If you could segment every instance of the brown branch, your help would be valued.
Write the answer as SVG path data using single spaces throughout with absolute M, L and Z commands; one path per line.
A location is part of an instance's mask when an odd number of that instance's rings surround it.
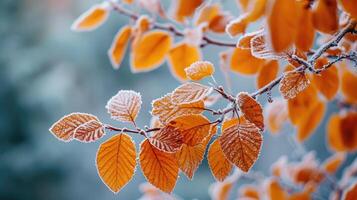
M 168 31 L 172 33 L 176 36 L 184 37 L 184 33 L 176 28 L 173 24 L 160 24 L 162 23 L 153 22 L 152 27 L 154 29 L 158 29 Z M 205 42 L 200 45 L 200 47 L 204 47 L 208 44 L 218 46 L 227 47 L 231 47 L 235 48 L 237 44 L 233 43 L 225 42 L 216 40 L 211 38 L 207 36 L 203 36 L 202 40 Z M 140 17 L 138 15 L 122 7 L 116 2 L 112 1 L 108 1 L 113 8 L 115 10 L 121 14 L 130 18 L 134 20 L 136 20 Z

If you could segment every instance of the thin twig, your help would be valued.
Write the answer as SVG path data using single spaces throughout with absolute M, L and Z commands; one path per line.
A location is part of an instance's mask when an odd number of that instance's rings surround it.
M 186 35 L 181 31 L 171 24 L 163 24 L 155 22 L 153 22 L 152 27 L 154 29 L 158 29 L 168 31 L 172 33 L 176 36 L 184 37 L 182 36 Z M 205 42 L 200 45 L 200 47 L 204 47 L 208 44 L 218 46 L 227 47 L 231 47 L 235 48 L 237 44 L 233 43 L 225 42 L 216 40 L 211 38 L 207 36 L 203 36 L 202 40 Z M 113 8 L 115 10 L 121 14 L 130 18 L 134 20 L 136 20 L 140 17 L 138 15 L 120 6 L 117 2 L 110 0 L 109 2 L 110 4 Z

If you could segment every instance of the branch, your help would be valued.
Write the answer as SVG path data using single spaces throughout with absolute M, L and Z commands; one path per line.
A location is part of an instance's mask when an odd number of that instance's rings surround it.
M 173 24 L 163 24 L 155 22 L 153 22 L 152 27 L 154 29 L 158 29 L 168 31 L 172 33 L 176 36 L 183 37 L 184 33 L 176 28 Z M 115 10 L 121 14 L 130 18 L 134 20 L 136 20 L 140 17 L 138 15 L 122 7 L 116 2 L 112 0 L 108 1 L 113 8 Z M 231 47 L 235 48 L 237 44 L 233 43 L 229 43 L 213 39 L 207 36 L 203 36 L 202 40 L 206 42 L 205 43 L 201 43 L 200 47 L 204 47 L 208 44 L 218 46 L 227 47 Z
M 324 66 L 320 69 L 316 70 L 313 67 L 317 59 L 325 52 L 330 48 L 338 45 L 338 44 L 347 33 L 350 33 L 355 34 L 354 27 L 355 29 L 356 23 L 357 22 L 350 22 L 348 25 L 335 35 L 335 37 L 325 44 L 312 54 L 312 55 L 307 61 L 295 55 L 291 56 L 291 58 L 303 65 L 299 67 L 294 69 L 293 71 L 305 71 L 305 69 L 308 69 L 313 72 L 317 74 L 321 73 L 322 71 L 326 70 L 335 63 L 336 63 L 344 59 L 347 59 L 353 61 L 357 66 L 357 57 L 355 52 L 349 53 L 351 54 L 342 55 L 338 57 Z M 283 72 L 283 74 L 262 88 L 250 94 L 254 98 L 255 98 L 259 95 L 261 95 L 269 91 L 275 87 L 277 85 L 278 85 L 283 78 L 285 74 Z

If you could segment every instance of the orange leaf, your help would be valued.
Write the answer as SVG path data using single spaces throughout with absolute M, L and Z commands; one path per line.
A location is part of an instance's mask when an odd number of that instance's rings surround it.
M 298 94 L 295 98 L 291 99 L 288 100 L 288 112 L 290 120 L 293 124 L 297 125 L 304 117 L 306 112 L 312 109 L 317 102 L 318 100 L 317 92 L 315 88 L 311 85 L 305 89 L 305 90 Z
M 344 151 L 345 148 L 343 143 L 342 134 L 340 129 L 341 119 L 339 115 L 335 114 L 332 114 L 329 119 L 326 127 L 327 135 L 327 143 L 328 143 L 330 148 L 336 151 Z
M 105 134 L 103 124 L 100 122 L 96 120 L 91 120 L 77 127 L 74 132 L 74 138 L 82 142 L 93 142 L 101 138 Z
M 179 43 L 169 51 L 168 60 L 169 65 L 171 70 L 171 72 L 177 79 L 182 81 L 187 79 L 185 71 L 185 68 L 189 67 L 191 64 L 201 59 L 201 54 L 200 49 L 196 46 L 191 45 L 186 43 Z
M 257 58 L 253 56 L 252 55 L 250 49 L 244 49 L 237 47 L 239 48 L 235 48 L 231 57 L 230 66 L 233 71 L 240 73 L 244 75 L 251 75 L 257 73 L 261 67 L 265 62 L 265 60 Z
M 232 126 L 224 130 L 222 135 L 219 140 L 223 151 L 227 159 L 238 167 L 244 172 L 248 172 L 258 158 L 261 149 L 262 141 L 262 136 L 259 129 L 255 125 L 251 123 L 246 123 L 244 124 L 240 124 L 237 126 Z
M 275 0 L 271 8 L 268 12 L 267 17 L 267 21 L 269 29 L 270 42 L 271 42 L 273 50 L 277 52 L 281 52 L 289 48 L 294 42 L 297 32 L 298 25 L 297 16 L 298 15 L 297 10 L 297 5 L 296 0 Z
M 243 49 L 250 49 L 251 47 L 251 40 L 256 36 L 262 34 L 263 30 L 264 29 L 260 29 L 260 30 L 252 32 L 247 33 L 245 34 L 241 37 L 239 39 L 237 43 L 237 47 L 239 47 Z
M 288 114 L 287 105 L 286 101 L 282 99 L 274 99 L 272 103 L 269 103 L 265 110 L 266 112 L 267 126 L 270 132 L 274 134 L 274 133 L 278 133 L 280 131 L 283 124 L 288 118 Z
M 244 114 L 244 118 L 246 119 L 258 127 L 259 129 L 264 130 L 264 120 L 263 116 L 262 109 L 261 105 L 247 93 L 245 92 L 241 92 L 237 95 L 238 105 L 242 113 Z
M 220 5 L 218 4 L 207 4 L 199 10 L 199 13 L 195 21 L 195 25 L 199 25 L 199 24 L 207 22 L 205 23 L 209 24 L 220 12 Z
M 78 18 L 76 20 L 71 26 L 71 30 L 76 31 L 90 31 L 95 29 L 105 22 L 108 17 L 109 13 L 109 7 L 108 5 L 103 3 L 104 4 L 100 4 L 92 6 L 89 10 L 84 13 Z
M 248 14 L 246 13 L 239 16 L 239 17 L 235 19 L 230 21 L 227 25 L 225 30 L 227 34 L 231 37 L 234 37 L 238 35 L 238 34 L 245 33 L 245 31 L 249 23 L 249 21 L 247 19 Z
M 111 116 L 111 118 L 122 122 L 134 122 L 140 110 L 142 102 L 140 93 L 135 92 L 131 90 L 120 90 L 118 93 L 109 100 L 106 106 L 108 112 Z
M 134 73 L 139 72 L 143 72 L 150 71 L 157 68 L 163 63 L 168 52 L 171 47 L 172 39 L 171 35 L 167 32 L 161 31 L 156 30 L 156 31 L 147 32 L 137 39 L 132 46 L 131 63 L 131 69 Z
M 357 19 L 357 9 L 356 4 L 357 6 L 357 1 L 355 0 L 339 0 L 340 4 L 341 2 L 342 7 L 346 12 L 350 14 L 352 18 Z
M 292 72 L 286 72 L 283 78 L 280 83 L 279 89 L 282 95 L 285 99 L 291 99 L 295 97 L 301 92 L 307 88 L 310 83 L 304 72 L 294 71 L 290 71 Z
M 171 100 L 172 99 L 171 94 L 170 94 L 165 95 L 165 96 L 155 100 L 152 103 L 152 115 L 159 117 L 160 121 L 164 123 L 168 122 L 175 118 L 183 115 L 198 114 L 202 113 L 204 109 L 204 103 L 203 101 L 199 101 L 194 103 L 178 105 L 174 104 Z
M 240 199 L 247 200 L 259 200 L 260 198 L 260 192 L 258 188 L 256 186 L 252 185 L 243 185 L 239 187 L 239 191 L 238 191 Z
M 186 144 L 183 144 L 182 148 L 175 154 L 180 168 L 185 174 L 188 178 L 192 180 L 193 177 L 195 172 L 198 168 L 204 157 L 205 149 L 206 149 L 206 145 L 202 143 L 201 143 L 194 146 L 190 146 Z
M 136 152 L 135 145 L 131 137 L 123 133 L 121 133 L 112 137 L 108 140 L 102 144 L 100 146 L 97 153 L 96 163 L 97 165 L 98 173 L 102 180 L 108 187 L 112 191 L 115 193 L 119 192 L 132 178 L 134 174 L 136 166 Z
M 183 143 L 188 145 L 190 146 L 194 146 L 200 143 L 210 134 L 211 124 L 209 120 L 205 117 L 202 115 L 185 115 L 176 118 L 169 122 L 170 125 L 176 127 L 181 133 L 183 137 Z
M 124 26 L 116 35 L 109 50 L 108 51 L 108 55 L 112 64 L 114 69 L 119 69 L 121 63 L 124 57 L 132 32 L 132 30 L 130 26 Z
M 279 183 L 277 180 L 273 179 L 272 179 L 268 181 L 267 185 L 267 189 L 268 199 L 275 200 L 286 200 L 288 196 L 287 192 L 284 189 Z
M 211 63 L 207 61 L 198 61 L 193 63 L 187 68 L 185 68 L 186 76 L 190 79 L 196 81 L 200 80 L 208 76 L 212 76 L 215 70 L 215 69 L 212 63 Z
M 163 152 L 157 149 L 153 146 L 150 143 L 146 138 L 141 144 L 141 148 L 139 157 L 140 161 L 140 165 L 144 175 L 147 180 L 153 185 L 163 191 L 169 193 L 174 189 L 176 182 L 178 177 L 179 167 L 174 155 L 169 153 Z
M 335 96 L 336 95 L 339 88 L 339 80 L 337 68 L 334 65 L 323 71 L 318 75 L 313 75 L 312 78 L 312 82 L 317 89 L 329 100 L 332 100 Z M 326 64 L 329 62 L 326 58 L 321 58 L 323 59 L 318 59 L 316 62 L 315 68 L 320 69 Z
M 175 0 L 177 1 L 172 1 L 171 10 L 171 11 L 173 18 L 179 22 L 184 22 L 184 21 L 187 17 L 191 17 L 199 6 L 205 1 L 203 0 Z
M 187 104 L 197 102 L 202 100 L 210 94 L 212 90 L 212 88 L 198 83 L 189 82 L 183 84 L 175 89 L 173 93 L 172 92 L 172 97 L 171 101 L 175 104 Z
M 95 137 L 91 139 L 87 142 L 94 140 L 94 139 L 98 139 L 104 135 L 104 133 L 103 126 L 99 126 L 97 125 L 101 124 L 97 117 L 93 115 L 85 113 L 72 113 L 70 114 L 65 116 L 53 124 L 49 130 L 58 139 L 65 142 L 68 142 L 74 139 L 74 138 L 77 128 L 81 127 L 78 134 L 78 138 L 75 138 L 81 141 L 86 141 L 85 136 L 84 137 L 80 136 L 84 134 L 87 135 L 92 135 L 89 137 Z M 91 127 L 94 126 L 96 127 L 93 129 L 88 127 Z M 99 122 L 94 125 L 94 121 Z
M 337 1 L 335 0 L 318 0 L 315 4 L 314 8 L 313 9 L 313 23 L 316 29 L 322 32 L 327 33 L 331 33 L 335 32 L 338 28 L 338 16 Z
M 349 70 L 348 69 L 344 69 L 342 73 L 341 84 L 341 89 L 342 93 L 345 98 L 347 102 L 352 103 L 357 103 L 357 91 L 356 93 L 357 87 L 357 75 Z
M 357 181 L 353 181 L 355 182 L 351 184 L 347 189 L 343 191 L 342 199 L 345 200 L 355 200 L 357 196 Z
M 181 133 L 179 129 L 175 127 L 169 125 L 160 129 L 153 137 L 149 138 L 150 143 L 158 149 L 162 151 L 170 153 L 177 152 L 182 146 L 183 142 L 183 138 Z
M 297 140 L 301 142 L 307 139 L 319 125 L 323 118 L 325 113 L 326 107 L 325 103 L 319 101 L 309 110 L 305 110 L 305 113 L 298 125 L 297 136 Z
M 344 153 L 336 153 L 330 157 L 328 159 L 327 158 L 323 164 L 323 169 L 324 167 L 325 171 L 329 173 L 329 174 L 333 174 L 337 172 L 338 168 L 342 165 L 346 158 L 346 154 Z
M 340 131 L 340 136 L 343 146 L 346 151 L 350 151 L 352 152 L 357 150 L 357 123 L 356 125 L 357 117 L 357 112 L 349 112 L 342 116 L 341 119 L 339 127 Z
M 210 146 L 207 157 L 208 163 L 210 167 L 212 173 L 216 180 L 221 181 L 223 181 L 230 173 L 232 169 L 232 165 L 226 158 L 222 150 L 221 146 L 219 142 L 219 139 L 216 139 Z
M 227 25 L 232 18 L 232 16 L 226 13 L 220 13 L 212 19 L 208 25 L 208 27 L 212 32 L 219 33 L 224 33 Z
M 261 68 L 258 73 L 257 78 L 256 84 L 258 89 L 263 87 L 275 79 L 278 73 L 279 69 L 279 65 L 277 61 L 273 60 L 272 60 L 270 61 L 269 61 L 261 67 Z
M 308 51 L 313 46 L 315 34 L 315 30 L 313 24 L 312 13 L 307 4 L 310 2 L 306 1 L 299 1 L 297 2 L 298 6 L 297 9 L 298 17 L 298 21 L 297 32 L 295 40 L 296 47 L 301 50 L 304 51 Z

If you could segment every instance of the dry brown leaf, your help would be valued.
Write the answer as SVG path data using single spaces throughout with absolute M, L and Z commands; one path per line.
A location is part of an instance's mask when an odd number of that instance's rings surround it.
M 185 115 L 176 118 L 169 122 L 170 125 L 176 127 L 181 132 L 183 139 L 183 143 L 188 145 L 190 146 L 194 146 L 200 143 L 202 143 L 205 138 L 210 135 L 211 128 L 211 124 L 209 120 L 205 117 L 202 115 Z
M 251 123 L 247 123 L 243 124 L 240 124 L 236 126 L 232 126 L 224 130 L 222 135 L 219 140 L 223 151 L 227 159 L 243 171 L 248 172 L 258 158 L 261 149 L 262 141 L 262 136 L 259 129 L 255 125 Z
M 95 29 L 105 22 L 108 17 L 110 9 L 109 8 L 108 4 L 104 3 L 100 4 L 98 4 L 93 6 L 79 17 L 76 20 L 71 26 L 71 30 L 76 31 L 90 31 Z
M 216 180 L 221 181 L 223 181 L 230 173 L 232 169 L 232 165 L 225 156 L 223 152 L 220 144 L 219 139 L 216 139 L 210 146 L 207 157 L 208 163 L 211 171 Z
M 118 93 L 109 100 L 106 106 L 106 108 L 112 119 L 113 119 L 124 122 L 134 122 L 140 110 L 142 102 L 140 93 L 135 92 L 131 90 L 120 90 Z
M 131 137 L 123 133 L 121 133 L 112 137 L 108 140 L 102 144 L 100 146 L 97 153 L 96 163 L 97 165 L 98 173 L 102 180 L 107 186 L 109 189 L 115 193 L 119 192 L 132 178 L 134 174 L 136 166 L 136 152 L 135 145 Z
M 96 126 L 99 124 L 101 124 L 99 120 L 96 116 L 90 114 L 84 113 L 72 113 L 70 114 L 65 116 L 53 124 L 49 130 L 58 139 L 65 142 L 68 142 L 74 139 L 76 129 L 81 126 L 83 127 L 79 130 L 79 135 L 84 135 L 83 131 L 86 131 L 85 135 L 92 135 L 98 139 L 105 134 L 102 126 Z M 97 127 L 93 130 L 94 129 L 85 129 L 89 126 L 84 125 L 90 123 L 89 127 L 93 125 L 94 121 L 98 122 L 98 124 L 94 127 Z M 81 141 L 82 136 L 78 136 L 80 141 Z
M 211 63 L 207 61 L 198 61 L 193 63 L 187 68 L 185 68 L 186 76 L 190 79 L 194 81 L 197 81 L 209 76 L 213 75 L 215 69 L 212 63 Z
M 161 122 L 166 123 L 170 121 L 175 118 L 183 115 L 198 114 L 202 113 L 204 110 L 204 103 L 203 101 L 199 101 L 194 103 L 178 105 L 174 104 L 171 100 L 172 98 L 170 93 L 162 97 L 157 99 L 152 102 L 152 115 L 159 117 L 161 121 Z
M 156 30 L 145 33 L 140 37 L 136 39 L 132 46 L 131 59 L 131 69 L 133 73 L 141 72 L 145 72 L 153 70 L 160 66 L 164 61 L 171 47 L 172 41 L 172 36 L 168 32 Z
M 264 130 L 264 124 L 263 111 L 261 105 L 253 98 L 247 93 L 245 92 L 240 92 L 237 96 L 237 100 L 240 111 L 244 114 L 244 118 L 246 119 L 255 125 L 261 130 Z
M 183 143 L 183 138 L 181 132 L 178 128 L 169 125 L 160 129 L 153 137 L 149 138 L 150 143 L 158 149 L 162 151 L 170 153 L 177 152 L 182 147 Z
M 132 28 L 129 26 L 125 26 L 119 30 L 114 39 L 109 50 L 108 51 L 108 55 L 114 69 L 119 69 L 121 63 L 123 59 L 130 39 L 132 34 Z
M 292 72 L 286 72 L 283 78 L 280 83 L 279 89 L 282 95 L 285 99 L 290 99 L 294 98 L 298 94 L 307 88 L 310 83 L 304 72 L 294 71 L 290 71 Z
M 212 90 L 212 88 L 198 83 L 189 82 L 181 85 L 174 90 L 171 97 L 171 101 L 175 104 L 188 104 L 200 101 L 202 100 L 210 94 Z
M 141 168 L 145 177 L 150 183 L 164 192 L 171 193 L 175 186 L 178 177 L 179 167 L 174 154 L 163 152 L 157 149 L 153 146 L 150 143 L 146 138 L 141 144 L 140 147 L 141 148 L 139 157 L 140 163 Z

